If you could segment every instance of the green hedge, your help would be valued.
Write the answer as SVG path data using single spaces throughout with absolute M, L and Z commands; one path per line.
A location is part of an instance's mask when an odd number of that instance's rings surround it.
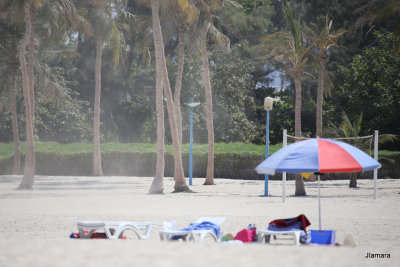
M 36 174 L 41 175 L 92 176 L 93 160 L 93 153 L 69 154 L 65 155 L 53 152 L 36 152 Z M 153 176 L 155 171 L 156 161 L 156 153 L 152 152 L 102 152 L 102 164 L 104 175 L 133 176 Z M 215 154 L 215 177 L 222 178 L 245 179 L 259 180 L 264 179 L 264 175 L 256 174 L 255 167 L 265 158 L 261 155 L 243 154 Z M 400 178 L 400 155 L 390 155 L 390 160 L 380 160 L 383 166 L 378 172 L 378 177 L 383 178 Z M 207 154 L 195 154 L 193 158 L 193 177 L 205 177 L 207 166 Z M 13 166 L 13 157 L 0 160 L 0 174 L 11 174 Z M 173 156 L 170 154 L 165 154 L 165 176 L 173 176 L 174 165 Z M 327 174 L 321 179 L 347 179 L 350 177 L 345 174 Z M 185 175 L 188 176 L 188 153 L 183 153 L 183 163 L 185 171 Z M 371 178 L 373 172 L 359 173 L 359 178 Z M 272 180 L 277 180 L 281 179 L 281 175 L 277 174 L 268 178 Z M 293 175 L 288 175 L 288 179 L 293 179 Z M 24 159 L 22 156 L 21 163 L 22 168 Z

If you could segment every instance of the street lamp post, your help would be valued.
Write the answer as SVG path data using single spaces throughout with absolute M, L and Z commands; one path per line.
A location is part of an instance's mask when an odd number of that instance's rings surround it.
M 264 110 L 266 110 L 266 147 L 265 158 L 267 159 L 269 155 L 269 114 L 270 116 L 269 111 L 272 110 L 273 106 L 273 103 L 275 99 L 270 97 L 266 97 L 264 100 Z M 268 174 L 265 174 L 265 189 L 264 196 L 268 196 Z
M 191 99 L 186 103 L 185 104 L 189 107 L 190 115 L 190 143 L 189 162 L 189 185 L 192 185 L 192 168 L 193 150 L 193 112 L 194 108 L 200 104 L 199 102 L 193 102 L 193 99 Z

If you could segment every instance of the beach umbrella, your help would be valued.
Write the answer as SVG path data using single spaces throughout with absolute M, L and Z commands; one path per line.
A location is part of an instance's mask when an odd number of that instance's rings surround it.
M 313 173 L 317 174 L 318 180 L 319 223 L 319 227 L 321 230 L 321 214 L 320 191 L 320 174 L 327 173 L 341 173 L 365 171 L 373 170 L 379 167 L 380 163 L 361 150 L 353 146 L 343 142 L 329 139 L 316 138 L 294 143 L 282 148 L 261 163 L 256 167 L 256 171 L 260 174 L 266 174 L 273 175 L 277 172 L 300 173 Z

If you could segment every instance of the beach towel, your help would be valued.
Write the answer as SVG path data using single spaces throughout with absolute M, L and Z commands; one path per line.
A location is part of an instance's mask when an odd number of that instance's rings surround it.
M 189 227 L 180 229 L 181 230 L 187 231 L 196 230 L 209 230 L 213 231 L 213 232 L 217 238 L 219 238 L 220 230 L 220 226 L 210 222 L 204 221 L 200 223 L 191 223 Z M 172 239 L 177 239 L 181 238 L 181 236 L 177 236 Z
M 269 225 L 268 230 L 273 231 L 284 231 L 301 230 L 300 237 L 300 242 L 304 243 L 307 241 L 306 226 L 307 228 L 311 224 L 305 215 L 302 214 L 298 216 L 293 218 L 283 219 L 274 220 L 269 223 Z
M 293 218 L 283 219 L 279 219 L 271 221 L 269 224 L 268 230 L 275 231 L 282 231 L 299 230 L 303 230 L 305 234 L 306 230 L 306 226 L 307 228 L 311 224 L 305 215 L 302 214 L 298 216 Z

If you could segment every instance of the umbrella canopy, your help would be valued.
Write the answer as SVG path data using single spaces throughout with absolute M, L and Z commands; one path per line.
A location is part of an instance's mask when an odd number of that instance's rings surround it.
M 353 172 L 373 170 L 379 167 L 380 163 L 359 149 L 346 143 L 329 139 L 324 139 L 316 138 L 294 143 L 281 149 L 259 164 L 256 168 L 257 172 L 261 174 L 268 174 L 272 175 L 276 172 L 303 173 L 309 173 L 313 172 L 318 174 L 318 192 L 319 214 L 319 228 L 321 231 L 321 212 L 320 189 L 320 173 L 334 173 Z
M 361 150 L 353 146 L 346 143 L 329 139 L 318 139 L 311 139 L 294 143 L 283 148 L 278 151 L 265 160 L 256 167 L 257 172 L 261 174 L 268 174 L 272 175 L 276 172 L 301 173 L 336 173 L 353 172 L 373 170 L 379 167 L 380 163 Z

